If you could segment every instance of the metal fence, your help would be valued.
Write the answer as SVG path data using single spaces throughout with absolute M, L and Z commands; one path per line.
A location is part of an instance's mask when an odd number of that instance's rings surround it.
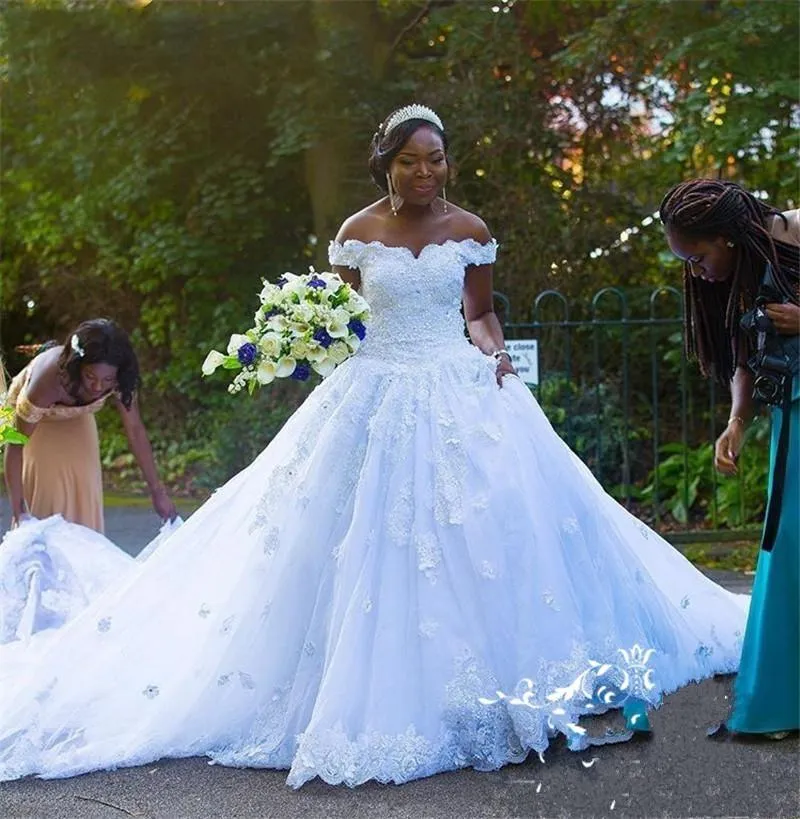
M 571 301 L 558 291 L 548 290 L 538 294 L 525 317 L 517 317 L 507 296 L 496 291 L 495 304 L 507 340 L 538 340 L 538 385 L 531 387 L 557 431 L 590 467 L 598 479 L 618 500 L 676 542 L 756 538 L 765 499 L 767 426 L 762 421 L 753 432 L 762 440 L 749 443 L 737 478 L 723 478 L 713 469 L 713 443 L 724 427 L 730 405 L 729 395 L 698 374 L 696 363 L 687 361 L 684 352 L 682 293 L 671 286 L 649 290 L 606 287 L 597 291 L 589 300 Z

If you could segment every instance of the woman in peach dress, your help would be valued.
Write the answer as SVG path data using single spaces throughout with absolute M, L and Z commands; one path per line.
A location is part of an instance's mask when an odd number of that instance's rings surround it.
M 175 520 L 176 510 L 158 479 L 152 451 L 137 408 L 135 392 L 139 380 L 137 360 L 125 332 L 111 321 L 95 320 L 82 323 L 64 345 L 42 349 L 12 382 L 4 404 L 13 409 L 15 429 L 29 437 L 25 445 L 6 444 L 6 478 L 12 509 L 12 527 L 0 544 L 0 645 L 15 643 L 23 647 L 35 633 L 60 628 L 158 546 L 173 525 L 166 525 L 136 561 L 104 537 L 102 477 L 95 413 L 110 401 L 120 412 L 130 444 L 149 486 L 155 511 L 164 519 Z
M 158 477 L 149 441 L 138 410 L 136 392 L 139 381 L 138 362 L 126 333 L 112 321 L 97 319 L 83 322 L 69 337 L 66 344 L 48 349 L 36 356 L 12 381 L 6 403 L 14 408 L 16 428 L 30 438 L 25 445 L 8 445 L 5 456 L 5 476 L 11 507 L 13 526 L 29 515 L 42 519 L 58 513 L 66 520 L 103 532 L 103 492 L 98 437 L 94 415 L 109 401 L 119 411 L 129 443 L 149 488 L 154 509 L 162 519 L 175 519 L 176 511 Z

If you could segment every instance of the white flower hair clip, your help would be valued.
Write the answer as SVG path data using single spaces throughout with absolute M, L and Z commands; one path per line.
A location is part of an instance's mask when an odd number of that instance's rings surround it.
M 70 344 L 72 351 L 80 358 L 84 358 L 85 352 L 80 343 L 79 337 L 74 333 L 71 338 Z

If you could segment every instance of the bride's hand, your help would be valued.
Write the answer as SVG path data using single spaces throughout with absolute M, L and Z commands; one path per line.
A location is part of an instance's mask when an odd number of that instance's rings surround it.
M 505 375 L 517 375 L 516 371 L 507 354 L 504 354 L 499 357 L 496 369 L 496 377 L 498 385 L 502 388 L 502 380 Z

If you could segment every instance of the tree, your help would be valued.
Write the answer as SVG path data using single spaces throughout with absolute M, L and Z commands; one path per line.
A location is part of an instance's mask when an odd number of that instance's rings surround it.
M 105 313 L 129 327 L 145 367 L 145 393 L 159 397 L 150 410 L 167 437 L 209 438 L 209 425 L 271 429 L 302 395 L 275 389 L 251 414 L 200 381 L 197 373 L 206 351 L 249 320 L 260 277 L 326 263 L 326 247 L 342 219 L 377 196 L 366 171 L 366 149 L 379 121 L 395 106 L 414 100 L 436 107 L 445 122 L 458 172 L 447 192 L 454 200 L 481 215 L 502 243 L 496 279 L 521 318 L 537 294 L 552 286 L 583 302 L 602 285 L 642 286 L 675 281 L 653 213 L 665 189 L 688 175 L 723 173 L 783 204 L 797 197 L 798 48 L 784 34 L 798 29 L 796 2 L 575 0 L 453 2 L 449 0 L 302 0 L 280 3 L 154 3 L 145 6 L 48 0 L 8 5 L 0 22 L 3 85 L 0 295 L 3 346 L 65 335 L 79 319 Z

